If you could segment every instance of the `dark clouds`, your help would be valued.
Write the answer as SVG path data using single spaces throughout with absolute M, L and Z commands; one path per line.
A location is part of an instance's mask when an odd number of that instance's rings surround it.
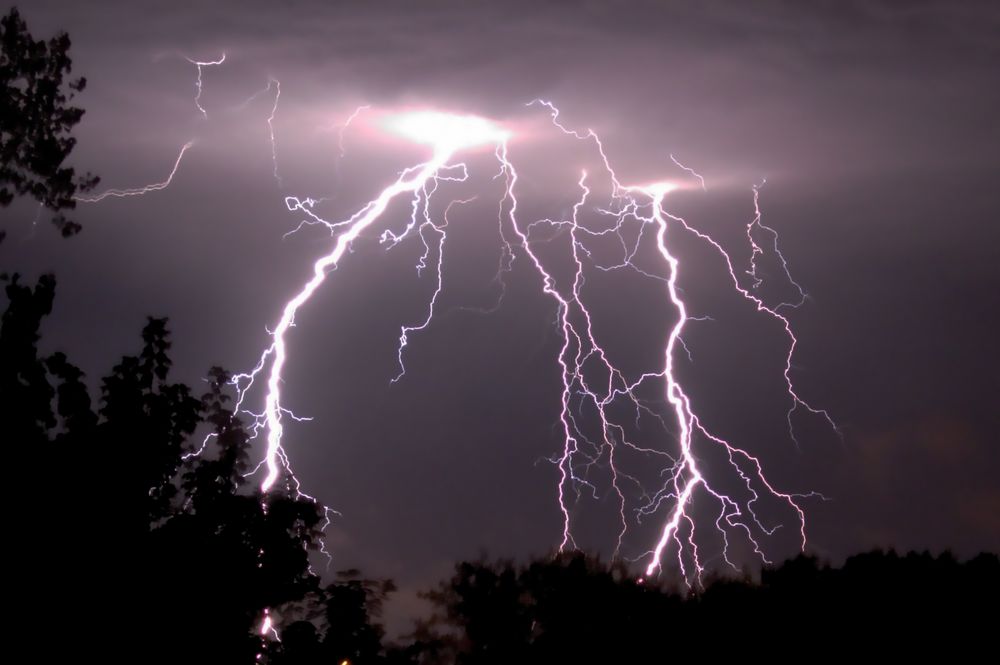
M 385 106 L 426 103 L 522 122 L 540 117 L 523 103 L 540 96 L 558 102 L 569 125 L 599 130 L 625 182 L 683 176 L 667 158 L 671 152 L 707 175 L 710 192 L 678 195 L 677 210 L 735 244 L 752 210 L 749 185 L 767 176 L 761 205 L 812 300 L 793 317 L 802 339 L 794 371 L 804 395 L 835 413 L 847 433 L 843 444 L 806 421 L 800 450 L 784 440 L 780 385 L 768 384 L 783 340 L 765 326 L 734 348 L 726 332 L 759 325 L 728 300 L 713 257 L 690 246 L 688 291 L 724 323 L 692 335 L 692 390 L 720 430 L 755 442 L 778 482 L 789 489 L 820 489 L 834 500 L 810 506 L 810 532 L 816 549 L 835 558 L 869 546 L 999 549 L 998 490 L 996 307 L 998 223 L 1000 12 L 989 2 L 710 3 L 409 3 L 232 2 L 187 9 L 176 3 L 72 3 L 33 1 L 21 8 L 36 35 L 69 30 L 76 73 L 89 77 L 77 161 L 117 188 L 161 179 L 184 141 L 198 139 L 169 191 L 78 210 L 85 233 L 68 243 L 32 226 L 30 205 L 4 210 L 8 240 L 0 249 L 4 269 L 56 270 L 61 282 L 48 340 L 72 353 L 93 377 L 134 344 L 144 314 L 171 315 L 180 371 L 190 382 L 214 362 L 241 369 L 255 357 L 282 300 L 302 281 L 306 264 L 330 242 L 321 232 L 280 239 L 299 220 L 285 209 L 282 196 L 337 194 L 325 212 L 343 216 L 419 153 L 395 154 L 363 133 L 347 135 L 348 158 L 338 160 L 335 126 L 361 102 Z M 287 391 L 296 409 L 318 420 L 291 429 L 287 445 L 309 488 L 344 512 L 330 537 L 339 561 L 420 585 L 483 546 L 496 554 L 542 552 L 557 541 L 553 468 L 537 461 L 557 449 L 553 313 L 530 271 L 515 271 L 504 307 L 490 317 L 453 311 L 410 344 L 408 380 L 390 388 L 399 326 L 422 313 L 428 284 L 413 281 L 414 246 L 385 252 L 363 244 L 300 317 Z M 489 305 L 496 295 L 490 272 L 498 250 L 492 226 L 457 226 L 444 296 L 449 305 Z M 542 136 L 526 166 L 525 195 L 553 215 L 572 202 L 577 172 L 577 149 Z M 275 124 L 284 190 L 274 182 L 265 121 L 272 101 L 265 95 L 240 108 L 270 75 L 282 80 L 282 98 Z M 193 106 L 195 70 L 181 55 L 212 60 L 225 50 L 227 64 L 204 70 L 206 122 Z M 467 212 L 469 222 L 490 213 L 489 175 L 474 180 L 483 200 Z M 665 315 L 652 310 L 630 327 L 654 331 Z M 609 329 L 626 346 L 643 335 Z

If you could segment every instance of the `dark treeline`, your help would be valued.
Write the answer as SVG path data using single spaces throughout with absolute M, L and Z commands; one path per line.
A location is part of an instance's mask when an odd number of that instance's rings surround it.
M 309 562 L 322 537 L 323 509 L 280 482 L 264 497 L 247 478 L 251 432 L 233 411 L 227 373 L 211 368 L 203 396 L 170 379 L 169 335 L 165 319 L 148 319 L 136 355 L 125 356 L 100 383 L 100 396 L 92 400 L 82 373 L 62 353 L 40 354 L 40 326 L 54 303 L 55 279 L 46 275 L 30 286 L 5 276 L 7 301 L 0 330 L 0 410 L 8 471 L 24 491 L 24 502 L 6 502 L 5 517 L 20 545 L 7 548 L 11 570 L 30 571 L 39 582 L 18 603 L 40 617 L 51 611 L 56 593 L 61 618 L 70 618 L 64 642 L 39 639 L 37 649 L 71 653 L 117 637 L 101 628 L 114 612 L 113 627 L 128 627 L 130 662 L 319 664 L 364 663 L 658 663 L 680 656 L 810 655 L 864 649 L 898 654 L 931 647 L 964 650 L 994 641 L 1000 595 L 1000 561 L 991 553 L 961 563 L 949 554 L 874 552 L 853 556 L 839 569 L 804 555 L 762 572 L 759 580 L 719 578 L 686 595 L 638 579 L 624 566 L 571 552 L 528 563 L 476 561 L 458 563 L 453 576 L 425 594 L 435 612 L 417 621 L 412 634 L 390 645 L 380 623 L 382 605 L 393 590 L 391 581 L 364 579 L 358 571 L 342 571 L 331 584 L 312 572 Z M 266 610 L 270 610 L 279 639 L 259 633 Z M 41 523 L 59 525 L 57 538 L 41 538 Z

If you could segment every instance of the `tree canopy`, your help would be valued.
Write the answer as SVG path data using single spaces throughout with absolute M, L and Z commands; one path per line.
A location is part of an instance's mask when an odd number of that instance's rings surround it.
M 64 32 L 48 40 L 35 40 L 17 9 L 13 7 L 0 21 L 0 207 L 8 207 L 16 196 L 28 196 L 53 213 L 52 221 L 64 236 L 73 235 L 81 229 L 79 224 L 68 219 L 62 211 L 75 209 L 77 193 L 89 191 L 97 185 L 98 178 L 90 174 L 78 176 L 75 169 L 65 164 L 77 141 L 69 133 L 83 116 L 84 110 L 70 104 L 76 94 L 85 89 L 86 78 L 64 79 L 73 69 L 69 52 L 71 38 Z M 0 241 L 5 232 L 0 229 Z
M 50 274 L 27 286 L 17 275 L 4 277 L 7 303 L 0 321 L 0 419 L 10 479 L 8 495 L 32 497 L 28 504 L 5 502 L 5 519 L 14 534 L 40 533 L 49 515 L 58 522 L 58 538 L 14 538 L 6 553 L 13 570 L 28 572 L 35 585 L 25 590 L 24 605 L 42 616 L 54 596 L 62 598 L 60 612 L 72 619 L 89 615 L 96 603 L 130 611 L 120 622 L 133 627 L 144 646 L 139 662 L 190 662 L 192 652 L 212 663 L 388 662 L 378 619 L 383 601 L 394 587 L 388 581 L 361 579 L 359 571 L 346 571 L 326 586 L 310 566 L 325 520 L 323 507 L 291 489 L 294 483 L 278 483 L 265 496 L 247 476 L 252 434 L 233 409 L 230 376 L 218 366 L 207 371 L 207 391 L 198 399 L 190 386 L 171 380 L 170 336 L 167 319 L 149 318 L 143 329 L 139 354 L 124 356 L 101 381 L 99 398 L 92 401 L 85 374 L 62 353 L 43 354 L 40 350 L 42 321 L 52 312 L 57 282 Z M 73 654 L 78 643 L 92 639 L 89 624 L 74 622 L 63 627 L 74 640 L 38 643 Z M 287 645 L 259 634 L 265 610 L 273 613 L 278 631 L 288 632 Z

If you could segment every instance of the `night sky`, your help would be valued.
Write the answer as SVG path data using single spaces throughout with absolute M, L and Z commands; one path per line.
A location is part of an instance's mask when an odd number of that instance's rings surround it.
M 0 266 L 33 277 L 51 269 L 59 278 L 55 309 L 44 330 L 45 350 L 65 350 L 95 383 L 123 353 L 135 352 L 146 315 L 170 316 L 177 379 L 196 384 L 213 363 L 237 372 L 253 366 L 281 309 L 333 242 L 325 229 L 309 228 L 283 239 L 304 217 L 285 206 L 284 196 L 329 197 L 317 210 L 328 219 L 346 218 L 428 151 L 386 136 L 363 118 L 339 139 L 338 128 L 361 103 L 385 110 L 423 107 L 482 115 L 517 129 L 510 149 L 521 174 L 524 220 L 565 216 L 577 198 L 580 168 L 591 169 L 598 191 L 608 191 L 591 146 L 563 137 L 531 99 L 557 103 L 567 127 L 598 132 L 622 182 L 693 181 L 669 160 L 671 154 L 706 177 L 707 193 L 693 186 L 668 196 L 666 208 L 719 239 L 744 271 L 750 263 L 744 228 L 753 215 L 753 185 L 762 181 L 760 207 L 809 300 L 789 315 L 799 339 L 792 372 L 801 396 L 834 415 L 842 439 L 819 419 L 796 415 L 798 446 L 787 437 L 781 365 L 787 342 L 773 322 L 756 315 L 731 290 L 717 256 L 690 237 L 677 236 L 682 288 L 693 313 L 714 319 L 691 324 L 680 372 L 705 422 L 760 456 L 770 480 L 788 492 L 821 491 L 829 500 L 804 500 L 810 549 L 834 561 L 869 547 L 952 549 L 963 556 L 1000 548 L 998 293 L 1000 289 L 1000 152 L 1000 8 L 990 2 L 550 2 L 217 2 L 208 10 L 177 3 L 28 1 L 19 7 L 36 38 L 68 31 L 75 74 L 88 77 L 73 164 L 102 176 L 100 189 L 132 187 L 164 179 L 184 142 L 195 140 L 169 189 L 80 207 L 72 216 L 85 227 L 79 237 L 63 241 L 26 200 L 4 210 Z M 514 263 L 500 307 L 487 314 L 498 299 L 497 168 L 489 151 L 468 154 L 469 182 L 443 186 L 438 203 L 478 195 L 452 215 L 438 318 L 406 348 L 407 375 L 396 384 L 399 327 L 422 319 L 434 284 L 413 271 L 423 247 L 413 239 L 387 251 L 377 243 L 378 231 L 405 226 L 408 202 L 391 207 L 381 227 L 362 238 L 301 314 L 291 334 L 284 404 L 312 421 L 286 427 L 285 445 L 304 488 L 341 513 L 327 532 L 335 566 L 397 579 L 407 596 L 447 574 L 453 561 L 481 553 L 517 557 L 548 552 L 561 539 L 556 467 L 545 460 L 560 451 L 557 312 L 522 253 Z M 630 372 L 656 365 L 673 314 L 660 283 L 632 274 L 593 275 L 587 287 L 610 351 Z M 580 545 L 609 555 L 616 535 L 607 520 L 611 496 L 580 500 Z M 769 515 L 785 525 L 767 545 L 777 562 L 797 552 L 794 516 L 779 510 Z M 766 300 L 790 297 L 778 264 L 770 253 L 761 259 Z M 638 527 L 625 553 L 636 557 L 651 545 L 661 520 Z M 282 84 L 274 125 L 279 185 L 266 123 L 274 102 L 269 76 Z M 196 60 L 215 60 L 225 51 L 226 63 L 203 69 L 203 117 L 195 103 Z

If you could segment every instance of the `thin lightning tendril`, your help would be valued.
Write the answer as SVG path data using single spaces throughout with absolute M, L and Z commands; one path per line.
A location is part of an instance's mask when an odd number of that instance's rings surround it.
M 349 129 L 352 124 L 363 112 L 371 109 L 371 105 L 361 105 L 355 109 L 337 129 L 338 145 L 340 158 L 346 157 L 346 149 L 344 141 L 345 132 Z
M 109 197 L 124 198 L 144 195 L 155 191 L 159 191 L 167 188 L 172 182 L 180 166 L 182 160 L 186 152 L 196 143 L 192 140 L 183 145 L 168 176 L 164 181 L 139 187 L 126 189 L 110 189 L 97 195 L 92 197 L 80 196 L 75 197 L 75 201 L 86 203 L 97 203 Z
M 281 83 L 276 79 L 270 78 L 268 82 L 268 91 L 274 84 L 275 92 L 272 110 L 267 120 L 272 157 L 273 171 L 273 176 L 280 187 L 284 186 L 278 169 L 277 144 L 275 135 L 274 122 L 278 110 L 278 106 L 281 93 Z
M 191 139 L 181 147 L 180 151 L 168 176 L 164 181 L 134 188 L 122 189 L 110 189 L 93 197 L 83 196 L 75 196 L 74 200 L 85 203 L 97 203 L 109 197 L 124 198 L 143 195 L 165 189 L 171 184 L 179 168 L 185 153 L 194 145 L 195 141 Z M 203 67 L 222 65 L 227 58 L 224 52 L 219 59 L 214 61 L 197 61 L 185 56 L 183 58 L 197 67 L 195 104 L 206 120 L 208 116 L 207 112 L 200 103 L 203 88 L 202 73 Z M 273 128 L 272 126 L 271 137 L 273 147 L 274 143 Z M 277 176 L 276 152 L 275 154 L 275 175 Z M 244 103 L 249 104 L 256 94 Z M 275 101 L 275 112 L 277 108 L 277 95 Z M 271 127 L 271 119 L 267 122 Z M 269 82 L 267 90 L 271 87 Z
M 703 191 L 707 191 L 707 187 L 705 179 L 703 176 L 691 168 L 683 164 L 671 153 L 669 156 L 672 162 L 680 168 L 696 178 L 699 182 Z
M 208 116 L 207 110 L 201 105 L 201 98 L 203 90 L 203 68 L 209 66 L 217 66 L 223 64 L 226 59 L 226 54 L 222 53 L 221 57 L 217 60 L 213 61 L 198 61 L 185 57 L 187 61 L 196 66 L 197 70 L 196 88 L 197 92 L 195 98 L 195 104 L 202 115 L 207 120 Z

